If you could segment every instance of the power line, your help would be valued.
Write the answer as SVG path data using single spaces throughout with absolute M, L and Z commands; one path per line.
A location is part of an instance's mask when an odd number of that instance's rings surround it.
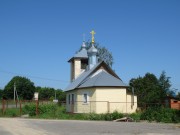
M 69 83 L 69 81 L 61 80 L 49 78 L 40 77 L 38 76 L 34 76 L 22 74 L 12 72 L 3 70 L 0 70 L 1 73 L 9 74 L 14 75 L 26 76 L 26 77 L 39 79 L 43 80 L 54 81 L 58 82 Z

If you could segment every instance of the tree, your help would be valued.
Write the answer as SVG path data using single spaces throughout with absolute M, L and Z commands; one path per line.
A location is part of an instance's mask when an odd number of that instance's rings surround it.
M 177 97 L 180 101 L 180 92 L 178 92 L 176 96 L 176 99 Z
M 4 90 L 0 89 L 0 99 L 2 99 L 3 91 Z
M 113 57 L 111 52 L 109 52 L 109 50 L 104 47 L 102 47 L 98 44 L 100 43 L 96 43 L 94 44 L 95 46 L 98 50 L 98 60 L 99 62 L 103 61 L 108 65 L 109 65 L 111 68 L 114 62 L 113 61 Z M 89 49 L 90 48 L 92 43 L 90 42 L 86 42 L 87 49 Z
M 36 92 L 39 92 L 39 100 L 46 100 L 55 99 L 55 92 L 56 94 L 56 99 L 58 99 L 60 101 L 65 101 L 65 92 L 59 89 L 57 89 L 46 87 L 38 87 L 40 86 L 36 87 Z
M 56 94 L 58 101 L 66 101 L 66 93 L 63 91 L 59 89 L 57 89 L 56 92 Z
M 39 92 L 39 100 L 49 100 L 52 96 L 53 98 L 55 94 L 54 90 L 55 92 L 54 88 L 42 87 L 36 87 L 36 91 Z
M 4 89 L 3 96 L 6 99 L 13 99 L 14 97 L 14 83 L 17 91 L 17 93 L 19 98 L 21 99 L 30 100 L 32 99 L 34 95 L 35 89 L 34 83 L 29 80 L 29 79 L 25 77 L 16 76 L 12 78 L 10 82 L 6 85 Z
M 144 77 L 140 77 L 131 79 L 129 85 L 132 87 L 134 87 L 134 93 L 137 95 L 138 99 L 138 105 L 140 106 L 144 104 L 145 103 L 155 103 L 160 102 L 160 89 L 158 80 L 155 75 L 150 73 L 146 73 Z
M 129 85 L 135 89 L 135 94 L 137 95 L 138 99 L 138 104 L 141 105 L 141 103 L 164 103 L 166 96 L 170 94 L 170 95 L 174 93 L 173 90 L 170 89 L 171 86 L 170 77 L 167 77 L 165 71 L 163 71 L 158 79 L 154 74 L 146 73 L 144 77 L 140 77 L 131 79 L 129 83 Z
M 159 84 L 162 92 L 161 95 L 162 93 L 162 98 L 164 98 L 168 95 L 169 96 L 173 96 L 175 94 L 173 90 L 170 89 L 171 86 L 170 77 L 168 77 L 166 76 L 166 72 L 164 71 L 163 70 L 159 78 Z

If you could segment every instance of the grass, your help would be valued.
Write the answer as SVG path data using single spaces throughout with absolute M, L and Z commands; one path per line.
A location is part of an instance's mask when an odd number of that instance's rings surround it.
M 38 110 L 38 114 L 36 117 L 36 104 L 34 103 L 27 103 L 29 104 L 24 104 L 24 106 L 22 108 L 22 114 L 29 114 L 30 118 L 50 119 L 57 119 L 76 120 L 93 120 L 106 121 L 110 121 L 121 118 L 127 116 L 132 118 L 137 122 L 139 122 L 141 120 L 148 120 L 149 122 L 153 121 L 167 123 L 180 123 L 180 110 L 175 110 L 168 108 L 158 107 L 160 108 L 149 108 L 146 110 L 142 112 L 135 113 L 127 115 L 125 115 L 116 111 L 112 113 L 98 114 L 94 113 L 84 114 L 72 114 L 66 113 L 66 111 L 65 107 L 61 106 L 58 105 L 53 103 L 49 104 L 40 104 Z M 0 117 L 19 117 L 20 115 L 20 109 L 18 108 L 14 108 L 10 109 L 6 109 L 3 116 L 1 112 L 0 113 Z
M 20 115 L 20 109 L 18 108 L 9 108 L 5 110 L 4 114 L 2 113 L 0 113 L 0 117 L 19 117 Z

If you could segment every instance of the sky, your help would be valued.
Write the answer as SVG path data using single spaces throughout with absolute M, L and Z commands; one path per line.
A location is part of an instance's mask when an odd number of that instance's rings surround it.
M 159 77 L 162 71 L 166 71 L 167 76 L 171 77 L 172 89 L 180 89 L 180 0 L 92 0 L 8 0 L 0 0 L 0 88 L 3 88 L 15 75 L 25 76 L 34 82 L 35 86 L 50 87 L 64 89 L 69 84 L 70 78 L 70 65 L 67 61 L 72 57 L 82 44 L 84 33 L 86 42 L 91 39 L 90 31 L 95 29 L 95 41 L 109 50 L 112 54 L 114 58 L 113 70 L 115 71 L 124 82 L 128 84 L 131 78 L 136 78 L 139 76 L 144 76 L 147 72 L 152 73 Z

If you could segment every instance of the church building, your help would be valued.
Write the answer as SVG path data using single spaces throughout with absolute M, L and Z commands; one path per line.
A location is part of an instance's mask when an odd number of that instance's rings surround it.
M 70 63 L 71 81 L 70 85 L 65 89 L 66 95 L 66 112 L 77 113 L 111 113 L 117 111 L 123 113 L 132 113 L 136 111 L 137 107 L 137 96 L 127 91 L 128 85 L 124 84 L 120 77 L 103 61 L 99 63 L 97 57 L 98 51 L 94 45 L 95 41 L 94 40 L 94 36 L 95 32 L 92 30 L 92 43 L 91 47 L 87 50 L 86 46 L 84 41 L 80 49 L 68 62 Z

